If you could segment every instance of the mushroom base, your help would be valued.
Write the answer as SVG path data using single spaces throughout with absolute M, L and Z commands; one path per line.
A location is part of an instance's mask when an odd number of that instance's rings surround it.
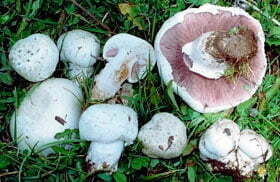
M 189 69 L 191 71 L 198 74 L 210 79 L 217 79 L 223 76 L 229 77 L 234 75 L 233 79 L 239 75 L 246 75 L 250 70 L 249 64 L 253 57 L 256 56 L 257 50 L 257 41 L 252 31 L 245 27 L 238 27 L 238 26 L 225 31 L 212 31 L 204 33 L 199 37 L 193 41 L 188 43 L 183 46 L 182 51 L 184 54 L 183 58 L 184 62 Z
M 82 67 L 78 65 L 74 64 L 69 64 L 69 69 L 68 74 L 71 80 L 72 79 L 80 79 L 89 78 L 93 73 L 93 66 L 86 67 Z
M 91 172 L 96 173 L 94 172 L 103 171 L 113 172 L 117 170 L 118 162 L 124 147 L 124 143 L 121 141 L 115 141 L 117 142 L 109 143 L 102 143 L 92 142 L 88 151 L 87 158 L 86 156 L 86 161 L 88 162 L 91 167 Z
M 257 49 L 257 41 L 252 31 L 245 27 L 234 27 L 227 31 L 219 31 L 215 32 L 210 36 L 209 36 L 207 41 L 206 44 L 206 51 L 215 58 L 218 59 L 223 60 L 230 64 L 234 66 L 236 66 L 249 61 L 256 55 Z
M 193 41 L 186 44 L 182 47 L 183 59 L 185 64 L 188 68 L 189 70 L 206 78 L 213 79 L 217 79 L 223 76 L 225 72 L 229 67 L 229 65 L 220 59 L 218 59 L 214 57 L 206 51 L 210 48 L 209 46 L 207 50 L 207 44 L 211 39 L 215 33 L 216 32 L 208 32 L 203 34 L 199 37 Z
M 238 169 L 234 168 L 229 168 L 226 164 L 216 160 L 208 160 L 206 161 L 211 168 L 213 172 L 217 173 L 221 173 L 230 176 L 232 176 L 234 182 L 243 182 L 246 178 L 250 178 L 247 176 L 241 175 L 240 171 Z
M 257 40 L 252 31 L 245 27 L 234 27 L 227 31 L 222 31 L 214 32 L 208 39 L 206 45 L 206 52 L 207 52 L 216 59 L 224 62 L 229 65 L 228 69 L 225 72 L 224 76 L 231 79 L 229 80 L 235 79 L 239 76 L 243 76 L 248 77 L 250 70 L 250 61 L 256 56 L 257 50 Z

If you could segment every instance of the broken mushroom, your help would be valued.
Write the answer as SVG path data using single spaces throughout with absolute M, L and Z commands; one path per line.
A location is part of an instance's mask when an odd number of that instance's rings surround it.
M 15 110 L 10 122 L 10 132 L 13 138 L 17 142 L 19 150 L 25 150 L 25 149 L 38 151 L 42 150 L 42 154 L 46 156 L 55 152 L 50 148 L 44 148 L 47 144 L 58 141 L 55 137 L 56 133 L 62 132 L 66 129 L 74 129 L 78 128 L 78 123 L 81 112 L 81 103 L 83 100 L 82 90 L 73 82 L 69 80 L 60 78 L 56 78 L 54 79 L 49 79 L 37 85 L 31 90 L 29 92 L 20 105 L 18 109 Z
M 93 71 L 93 66 L 96 62 L 97 57 L 99 56 L 100 50 L 100 42 L 97 37 L 93 34 L 89 32 L 81 30 L 72 30 L 61 35 L 58 40 L 57 44 L 60 51 L 60 56 L 61 60 L 66 62 L 69 63 L 69 69 L 68 74 L 71 79 L 79 77 L 82 78 L 89 77 L 92 75 Z
M 125 145 L 126 146 L 132 144 L 138 133 L 138 124 L 137 113 L 132 109 L 126 106 L 121 105 L 117 104 L 98 104 L 88 107 L 81 116 L 79 125 L 80 133 L 81 138 L 86 140 L 91 141 L 90 147 L 86 158 L 87 162 L 91 165 L 91 169 L 93 172 L 102 171 L 108 171 L 112 172 L 117 170 L 118 162 Z
M 144 40 L 129 34 L 122 33 L 114 36 L 109 39 L 106 43 L 103 50 L 103 58 L 107 60 L 108 62 L 105 67 L 95 78 L 95 83 L 93 89 L 93 98 L 100 100 L 105 100 L 114 96 L 118 91 L 125 80 L 131 83 L 135 83 L 141 79 L 144 78 L 147 73 L 147 71 L 152 69 L 156 61 L 153 47 L 148 42 Z
M 182 153 L 187 141 L 186 127 L 180 120 L 172 114 L 168 113 L 158 113 L 152 117 L 151 121 L 150 121 L 141 128 L 139 132 L 138 139 L 142 142 L 143 146 L 142 152 L 152 158 L 160 158 L 169 159 L 177 157 Z
M 247 129 L 240 132 L 238 125 L 232 121 L 227 119 L 223 119 L 213 124 L 210 128 L 208 128 L 201 138 L 199 144 L 200 155 L 203 160 L 210 164 L 213 170 L 224 173 L 229 174 L 235 177 L 250 177 L 260 164 L 268 160 L 272 155 L 272 151 L 271 147 L 268 143 L 262 136 L 251 130 Z
M 12 47 L 9 54 L 9 63 L 14 70 L 20 75 L 27 80 L 32 82 L 36 82 L 44 80 L 51 76 L 55 70 L 59 59 L 59 53 L 58 49 L 53 41 L 49 36 L 42 34 L 37 33 L 29 36 L 23 39 L 17 41 Z
M 156 37 L 155 44 L 156 58 L 157 56 L 159 73 L 166 84 L 172 81 L 173 89 L 188 105 L 197 111 L 202 113 L 217 112 L 231 108 L 249 99 L 255 92 L 258 87 L 261 83 L 266 70 L 267 63 L 264 48 L 264 34 L 260 23 L 242 9 L 233 7 L 223 7 L 207 4 L 197 8 L 190 8 L 177 14 L 166 21 L 161 28 Z

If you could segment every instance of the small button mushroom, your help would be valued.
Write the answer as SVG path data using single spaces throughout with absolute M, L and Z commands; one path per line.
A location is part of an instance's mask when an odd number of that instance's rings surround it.
M 142 152 L 150 157 L 157 158 L 161 158 L 168 159 L 178 157 L 182 152 L 186 144 L 187 140 L 186 128 L 184 124 L 176 117 L 172 114 L 168 113 L 159 113 L 154 115 L 151 120 L 141 128 L 139 132 L 138 139 L 142 142 L 143 146 Z
M 124 147 L 132 144 L 138 133 L 138 124 L 137 113 L 132 109 L 126 106 L 121 105 L 117 104 L 97 104 L 87 108 L 81 116 L 79 125 L 80 133 L 81 138 L 92 142 L 89 148 L 86 160 L 91 164 L 91 169 L 93 172 L 102 171 L 108 171 L 112 172 L 117 170 L 118 162 Z
M 254 131 L 247 129 L 240 132 L 240 130 L 237 124 L 230 120 L 223 119 L 213 124 L 210 128 L 209 127 L 206 131 L 202 136 L 200 140 L 199 145 L 200 155 L 203 160 L 210 164 L 210 165 L 214 171 L 225 172 L 228 174 L 230 174 L 236 178 L 245 177 L 250 177 L 255 170 L 257 169 L 258 165 L 268 160 L 272 155 L 272 151 L 271 147 L 268 143 L 262 136 L 255 133 Z
M 69 80 L 60 78 L 56 78 L 54 79 L 50 79 L 43 82 L 31 89 L 11 118 L 10 125 L 10 132 L 14 140 L 16 140 L 20 150 L 31 149 L 35 148 L 35 151 L 43 150 L 42 154 L 46 156 L 54 152 L 51 148 L 47 148 L 44 150 L 46 144 L 49 144 L 58 140 L 54 138 L 57 133 L 62 132 L 66 129 L 74 129 L 78 128 L 78 123 L 81 112 L 81 103 L 83 100 L 82 90 L 73 82 Z
M 92 75 L 93 71 L 93 66 L 96 62 L 96 58 L 99 56 L 100 50 L 100 42 L 96 36 L 86 31 L 80 30 L 72 30 L 61 35 L 58 40 L 57 44 L 60 51 L 60 56 L 61 60 L 66 62 L 69 63 L 69 69 L 68 74 L 71 79 L 79 77 L 80 78 L 90 77 Z
M 148 42 L 144 40 L 129 34 L 122 33 L 114 36 L 109 39 L 106 43 L 103 50 L 103 58 L 107 60 L 108 62 L 105 67 L 95 78 L 95 83 L 93 89 L 93 98 L 103 100 L 113 97 L 118 91 L 125 80 L 131 83 L 135 83 L 141 79 L 144 78 L 147 73 L 148 69 L 152 69 L 156 62 L 154 50 L 152 46 Z
M 217 160 L 221 162 L 224 162 L 228 160 L 226 157 L 234 150 L 237 149 L 240 132 L 240 130 L 237 124 L 231 121 L 231 120 L 224 119 L 219 121 L 214 124 L 209 128 L 206 131 L 202 136 L 200 141 L 199 146 L 201 157 L 201 158 L 205 159 L 209 158 Z
M 55 70 L 56 67 L 59 60 L 59 53 L 58 49 L 55 44 L 50 38 L 49 36 L 42 34 L 37 33 L 29 36 L 16 42 L 12 47 L 9 54 L 9 63 L 16 72 L 20 75 L 27 80 L 32 82 L 36 82 L 44 80 L 51 76 Z
M 239 150 L 241 151 L 252 159 L 256 162 L 258 163 L 262 163 L 268 160 L 272 155 L 272 151 L 271 147 L 267 142 L 264 137 L 258 134 L 255 131 L 247 129 L 242 131 L 240 136 L 239 143 Z

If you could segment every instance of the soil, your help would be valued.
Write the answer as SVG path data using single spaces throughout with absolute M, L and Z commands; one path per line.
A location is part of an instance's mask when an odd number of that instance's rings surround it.
M 227 175 L 232 176 L 233 180 L 233 182 L 245 182 L 243 181 L 247 178 L 246 177 L 241 175 L 239 171 L 236 169 L 229 169 L 229 168 L 225 166 L 227 165 L 223 163 L 215 160 L 208 160 L 207 162 L 212 166 L 213 172 L 221 173 Z
M 241 64 L 248 62 L 256 55 L 257 51 L 257 41 L 255 36 L 253 32 L 247 28 L 245 27 L 235 27 L 231 30 L 235 29 L 236 31 L 235 32 L 227 31 L 222 31 L 214 32 L 208 39 L 206 45 L 206 51 L 211 55 L 216 58 L 235 66 L 239 66 Z

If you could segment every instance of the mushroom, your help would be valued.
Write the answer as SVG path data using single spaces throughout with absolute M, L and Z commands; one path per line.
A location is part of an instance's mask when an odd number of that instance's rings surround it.
M 227 119 L 224 119 L 219 121 L 214 124 L 209 128 L 206 131 L 201 138 L 199 145 L 200 152 L 201 156 L 202 159 L 206 159 L 209 158 L 220 161 L 221 162 L 227 163 L 229 161 L 228 157 L 231 152 L 235 150 L 238 146 L 238 142 L 240 134 L 240 130 L 238 125 L 232 121 Z
M 103 50 L 103 58 L 107 60 L 108 62 L 105 67 L 95 78 L 95 83 L 93 89 L 93 95 L 92 93 L 94 99 L 105 100 L 114 96 L 118 91 L 125 80 L 131 83 L 135 83 L 141 79 L 144 78 L 147 73 L 147 71 L 152 69 L 156 61 L 153 47 L 149 43 L 144 40 L 129 34 L 124 33 L 120 33 L 110 38 L 106 43 Z
M 18 109 L 16 109 L 12 116 L 10 123 L 10 132 L 13 138 L 17 142 L 19 150 L 30 150 L 35 149 L 35 151 L 42 151 L 42 154 L 46 156 L 55 152 L 50 148 L 46 148 L 46 144 L 48 144 L 57 141 L 55 137 L 56 133 L 62 132 L 66 129 L 74 129 L 78 128 L 78 123 L 81 112 L 81 103 L 83 100 L 82 90 L 73 82 L 69 80 L 60 78 L 55 78 L 44 81 L 30 90 L 20 105 Z
M 93 71 L 93 66 L 96 62 L 97 57 L 99 56 L 100 50 L 100 42 L 97 37 L 93 34 L 89 32 L 81 30 L 72 30 L 61 35 L 58 40 L 57 44 L 60 51 L 60 56 L 61 60 L 66 62 L 69 63 L 69 69 L 68 74 L 71 79 L 79 77 L 80 78 L 90 77 L 92 75 Z
M 173 89 L 187 104 L 195 110 L 202 113 L 217 112 L 231 108 L 249 99 L 255 92 L 261 83 L 266 70 L 267 63 L 264 48 L 264 34 L 260 23 L 243 10 L 239 8 L 227 7 L 223 7 L 207 4 L 197 8 L 190 8 L 177 14 L 166 21 L 161 28 L 156 37 L 155 44 L 155 49 L 160 76 L 167 85 L 172 80 Z
M 138 133 L 138 124 L 137 113 L 132 109 L 126 106 L 121 105 L 117 104 L 97 104 L 87 108 L 81 116 L 79 125 L 80 135 L 81 138 L 92 142 L 90 145 L 86 159 L 91 166 L 91 170 L 94 172 L 101 171 L 108 171 L 112 172 L 117 170 L 118 162 L 124 147 L 132 144 Z
M 200 155 L 203 160 L 210 164 L 213 170 L 230 174 L 236 177 L 250 177 L 260 164 L 268 160 L 272 155 L 272 151 L 271 147 L 268 143 L 262 136 L 251 130 L 247 129 L 240 132 L 239 126 L 231 120 L 223 119 L 213 124 L 210 128 L 208 128 L 201 138 L 199 144 Z
M 177 157 L 182 153 L 187 141 L 186 127 L 177 117 L 172 114 L 162 112 L 164 113 L 159 113 L 153 116 L 151 120 L 141 128 L 138 135 L 138 139 L 142 142 L 143 146 L 142 152 L 150 157 L 155 158 L 160 158 L 169 159 Z
M 55 70 L 59 59 L 59 53 L 58 49 L 55 44 L 50 38 L 49 36 L 42 34 L 36 33 L 38 34 L 33 34 L 23 39 L 17 41 L 12 47 L 9 54 L 9 63 L 16 72 L 20 75 L 27 80 L 32 82 L 36 82 L 44 80 L 51 76 Z
M 246 129 L 241 132 L 241 133 L 239 141 L 239 148 L 240 152 L 241 152 L 248 156 L 257 163 L 262 163 L 268 160 L 272 155 L 272 151 L 271 147 L 267 142 L 263 136 L 259 135 L 254 131 L 252 130 Z

